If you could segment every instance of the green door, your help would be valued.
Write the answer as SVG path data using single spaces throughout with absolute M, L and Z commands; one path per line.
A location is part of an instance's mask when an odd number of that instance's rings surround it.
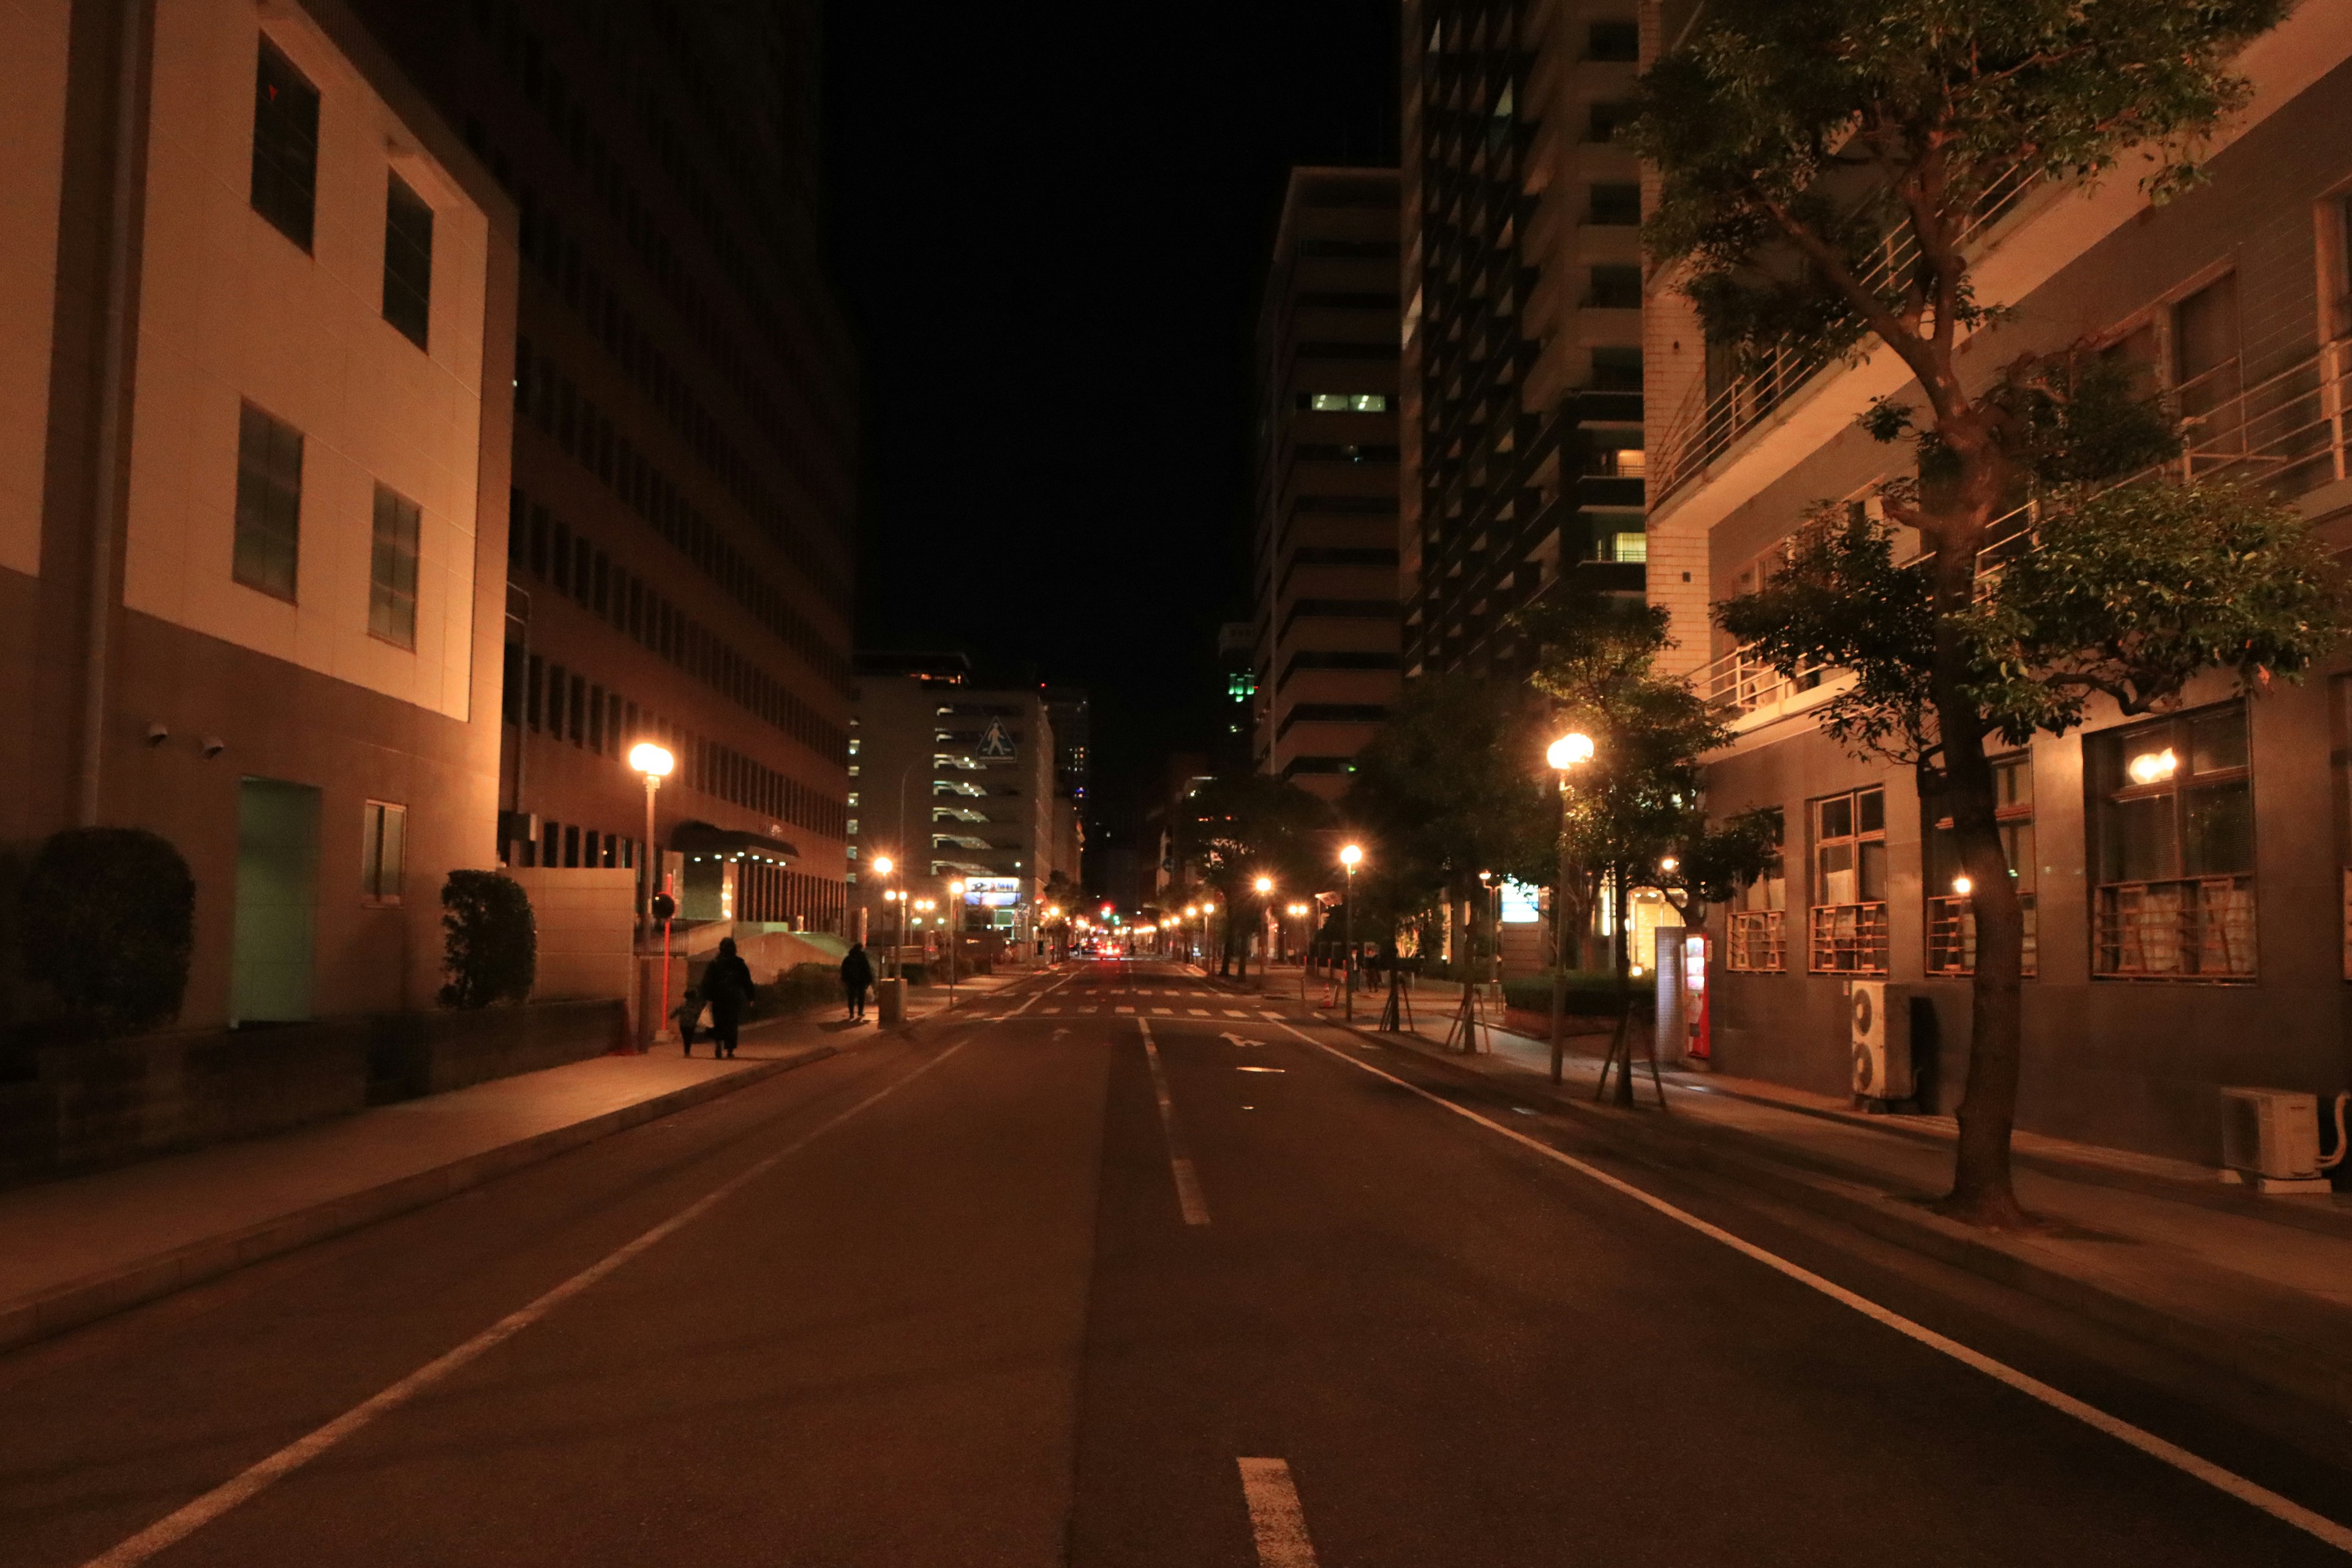
M 310 1016 L 320 794 L 316 788 L 250 776 L 241 781 L 238 800 L 238 857 L 233 934 L 231 1016 L 232 1023 L 301 1020 Z

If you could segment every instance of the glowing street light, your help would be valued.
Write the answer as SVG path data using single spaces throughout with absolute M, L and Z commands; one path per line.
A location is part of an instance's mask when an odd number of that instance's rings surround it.
M 628 753 L 629 765 L 644 776 L 646 791 L 646 826 L 643 853 L 643 933 L 641 952 L 649 961 L 657 889 L 656 875 L 660 862 L 656 851 L 656 800 L 661 780 L 674 771 L 675 758 L 667 749 L 649 742 L 636 743 Z M 649 1042 L 659 1029 L 666 1028 L 668 1011 L 668 974 L 667 927 L 660 1008 L 646 1008 L 646 1016 L 641 1018 L 640 1039 Z M 639 993 L 642 997 L 646 985 L 641 981 Z
M 1353 910 L 1352 883 L 1356 868 L 1365 857 L 1360 845 L 1351 842 L 1342 847 L 1339 857 L 1347 877 L 1347 897 L 1345 908 L 1343 937 L 1346 945 L 1345 984 L 1345 1018 L 1352 1023 L 1357 956 L 1352 936 Z
M 1581 731 L 1571 731 L 1552 742 L 1547 752 L 1547 761 L 1554 770 L 1563 772 L 1591 761 L 1597 749 L 1591 736 Z

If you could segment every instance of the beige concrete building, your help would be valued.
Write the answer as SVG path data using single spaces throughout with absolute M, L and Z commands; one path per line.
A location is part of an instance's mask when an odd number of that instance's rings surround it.
M 1290 174 L 1264 299 L 1257 337 L 1260 415 L 1251 668 L 1241 689 L 1228 667 L 1228 696 L 1252 708 L 1247 726 L 1255 767 L 1335 800 L 1346 788 L 1352 759 L 1385 719 L 1400 677 L 1396 563 L 1398 296 L 1395 263 L 1396 172 L 1383 169 L 1298 168 Z
M 144 10 L 55 0 L 0 4 L 0 53 L 10 64 L 0 123 L 11 154 L 0 166 L 0 286 L 7 335 L 0 374 L 0 674 L 14 721 L 0 734 L 0 834 L 25 844 L 74 822 L 151 827 L 181 848 L 197 883 L 196 948 L 184 1023 L 262 1022 L 426 1005 L 438 983 L 440 884 L 449 868 L 496 864 L 499 683 L 515 255 L 513 210 L 478 164 L 336 0 L 255 7 L 168 0 Z
M 2204 1163 L 2219 1163 L 2221 1085 L 2331 1091 L 2352 1084 L 2352 946 L 2345 918 L 2352 879 L 2352 767 L 2343 748 L 2352 708 L 2352 663 L 2339 658 L 2297 686 L 2247 702 L 2218 676 L 2194 686 L 2181 712 L 2127 721 L 2101 703 L 2083 731 L 2000 757 L 2003 829 L 2029 911 L 2022 1127 Z M 1908 772 L 1860 763 L 1816 731 L 1813 710 L 1840 687 L 1836 675 L 1788 684 L 1708 625 L 1709 605 L 1752 586 L 1813 503 L 1868 498 L 1907 458 L 1855 427 L 1875 397 L 1920 398 L 1897 358 L 1881 346 L 1853 364 L 1784 363 L 1744 380 L 1726 375 L 1669 277 L 1649 289 L 1650 597 L 1674 613 L 1685 668 L 1737 719 L 1738 739 L 1710 768 L 1710 808 L 1778 807 L 1785 826 L 1785 868 L 1715 921 L 1712 1049 L 1724 1069 L 1842 1094 L 1853 1084 L 1847 984 L 1859 977 L 1910 986 L 1929 1009 L 1942 1049 L 1921 1063 L 1927 1108 L 1950 1110 L 1962 1079 L 1973 941 L 1969 900 Z M 2344 419 L 2352 373 L 2352 7 L 2306 3 L 2242 57 L 2256 92 L 2211 148 L 2207 184 L 2157 207 L 2129 177 L 2022 186 L 1995 206 L 1973 239 L 1977 298 L 2015 311 L 1965 348 L 1963 363 L 1985 379 L 2021 354 L 2083 343 L 2139 361 L 2188 421 L 2189 452 L 2172 472 L 2260 482 L 2303 510 L 2338 550 L 2352 542 L 2352 456 Z M 1692 7 L 1680 4 L 1651 17 L 1652 39 L 1671 37 Z

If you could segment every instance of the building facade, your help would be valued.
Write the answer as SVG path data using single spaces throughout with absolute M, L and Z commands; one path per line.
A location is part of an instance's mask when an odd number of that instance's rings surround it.
M 2129 721 L 2100 704 L 2084 729 L 1998 758 L 2003 828 L 2029 917 L 2021 1126 L 2209 1164 L 2220 1161 L 2221 1085 L 2330 1091 L 2352 1085 L 2352 944 L 2346 918 L 2352 881 L 2352 663 L 2339 658 L 2300 683 L 2249 700 L 2218 675 L 2195 685 L 2179 711 Z M 1906 395 L 1908 377 L 1890 353 L 1738 382 L 1714 372 L 1690 305 L 1658 278 L 1650 292 L 1651 598 L 1673 611 L 1688 671 L 1737 720 L 1738 740 L 1710 765 L 1709 808 L 1777 807 L 1784 823 L 1784 868 L 1716 917 L 1711 1046 L 1721 1068 L 1841 1094 L 1851 1087 L 1848 984 L 1865 976 L 1914 987 L 1936 1022 L 1922 1091 L 1929 1109 L 1950 1110 L 1963 1078 L 1972 946 L 1967 890 L 1907 773 L 1857 762 L 1816 731 L 1812 712 L 1837 680 L 1783 682 L 1706 626 L 1708 605 L 1752 586 L 1811 505 L 1867 497 L 1906 455 L 1855 427 L 1873 398 Z M 2126 174 L 2090 186 L 2055 182 L 2019 191 L 1974 239 L 1977 296 L 2015 313 L 1980 334 L 1963 362 L 1986 379 L 2021 355 L 2082 344 L 2137 362 L 2187 420 L 2188 450 L 2173 475 L 2257 481 L 2301 509 L 2337 551 L 2352 542 L 2352 456 L 2342 415 L 2352 385 L 2352 144 L 2340 132 L 2352 106 L 2352 11 L 2306 4 L 2242 58 L 2256 94 L 2214 143 L 2204 185 L 2157 207 Z
M 860 660 L 850 746 L 854 808 L 848 848 L 869 940 L 879 940 L 899 918 L 885 891 L 934 903 L 927 926 L 947 917 L 950 882 L 964 883 L 961 931 L 994 931 L 1018 952 L 1035 939 L 1044 890 L 1057 870 L 1076 882 L 1080 868 L 1057 858 L 1076 848 L 1068 796 L 1057 788 L 1058 747 L 1042 688 L 982 689 L 971 685 L 969 659 L 951 655 L 873 656 Z M 893 862 L 887 875 L 874 870 L 880 856 Z
M 1505 617 L 1565 580 L 1600 593 L 1641 593 L 1644 584 L 1641 198 L 1637 161 L 1610 139 L 1628 111 L 1640 48 L 1635 0 L 1405 0 L 1402 183 L 1403 309 L 1401 440 L 1404 467 L 1398 541 L 1404 604 L 1403 674 L 1510 667 L 1518 653 Z
M 844 915 L 855 376 L 850 349 L 818 258 L 815 4 L 668 7 L 625 0 L 353 0 L 519 206 L 523 262 L 517 331 L 490 353 L 511 374 L 516 406 L 506 601 L 501 855 L 517 866 L 643 867 L 644 791 L 626 759 L 636 742 L 658 742 L 677 760 L 659 795 L 656 837 L 665 849 L 723 858 L 740 879 L 726 900 L 735 919 L 835 930 Z
M 1397 174 L 1391 169 L 1293 169 L 1277 230 L 1257 331 L 1259 422 L 1252 643 L 1255 765 L 1333 800 L 1345 791 L 1353 757 L 1386 718 L 1400 674 L 1396 552 L 1398 451 Z
M 183 1026 L 258 1024 L 430 1005 L 443 955 L 436 893 L 449 870 L 496 862 L 499 658 L 510 408 L 503 348 L 513 333 L 517 216 L 463 142 L 335 0 L 256 8 L 166 0 L 147 8 L 26 0 L 0 9 L 9 158 L 0 174 L 0 289 L 10 327 L 0 366 L 0 668 L 18 719 L 0 737 L 0 820 L 21 845 L 74 825 L 145 827 L 173 842 L 196 882 L 195 942 Z

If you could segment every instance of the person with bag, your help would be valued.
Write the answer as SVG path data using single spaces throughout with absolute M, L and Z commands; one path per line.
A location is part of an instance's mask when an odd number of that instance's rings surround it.
M 856 1022 L 865 1020 L 866 994 L 873 984 L 875 976 L 870 959 L 862 944 L 853 944 L 839 968 L 846 998 L 850 1021 Z
M 719 953 L 703 974 L 701 989 L 710 1006 L 712 1037 L 716 1055 L 724 1059 L 736 1056 L 738 1031 L 743 1011 L 753 996 L 753 981 L 746 963 L 738 955 L 734 940 L 727 937 L 719 943 Z

